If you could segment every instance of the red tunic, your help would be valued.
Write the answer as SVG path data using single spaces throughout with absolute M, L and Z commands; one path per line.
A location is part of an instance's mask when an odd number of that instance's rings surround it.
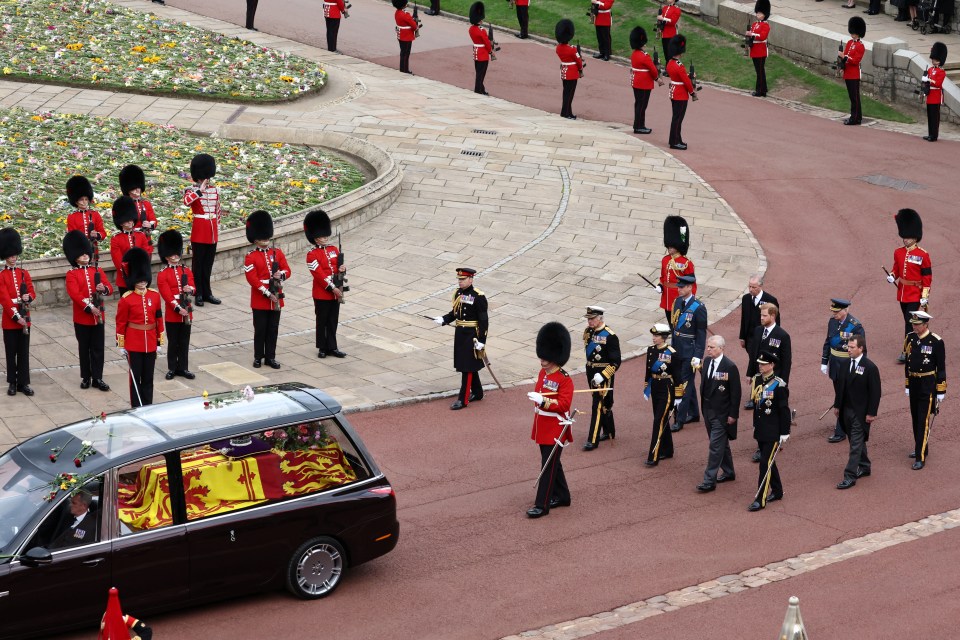
M 860 64 L 865 52 L 865 48 L 862 42 L 857 39 L 852 39 L 847 42 L 842 55 L 847 58 L 846 60 L 843 72 L 843 80 L 859 80 L 861 76 Z
M 655 65 L 651 56 L 642 50 L 634 50 L 631 57 L 631 77 L 632 87 L 636 89 L 652 90 L 654 86 L 654 82 L 659 78 L 659 73 Z
M 752 24 L 749 34 L 753 36 L 754 40 L 750 50 L 750 58 L 764 58 L 768 56 L 767 42 L 770 30 L 770 26 L 768 22 L 764 21 L 757 21 Z
M 516 6 L 529 6 L 529 0 L 516 0 L 515 3 Z
M 927 75 L 930 85 L 929 92 L 926 98 L 926 104 L 934 104 L 938 105 L 944 103 L 944 99 L 942 86 L 946 76 L 945 72 L 943 68 L 934 66 L 927 70 Z
M 677 35 L 678 31 L 678 25 L 682 15 L 681 10 L 675 5 L 669 5 L 662 8 L 661 15 L 663 19 L 661 21 L 662 25 L 662 39 L 670 39 Z
M 914 245 L 909 249 L 899 246 L 894 253 L 894 264 L 891 272 L 897 279 L 897 301 L 902 302 L 916 302 L 929 296 L 929 292 L 932 282 L 932 265 L 929 253 L 918 245 Z
M 67 231 L 78 230 L 89 237 L 89 222 L 93 222 L 95 231 L 100 234 L 100 240 L 106 239 L 108 235 L 101 216 L 98 211 L 91 209 L 85 210 L 78 210 L 70 214 L 67 219 Z
M 144 223 L 147 222 L 153 223 L 149 226 L 151 230 L 156 228 L 157 220 L 152 204 L 148 201 L 142 198 L 134 200 L 138 214 L 138 219 L 135 223 L 134 230 L 141 231 Z
M 535 408 L 531 437 L 537 444 L 548 445 L 553 445 L 560 436 L 563 430 L 560 420 L 565 418 L 570 411 L 573 398 L 574 384 L 572 380 L 564 370 L 559 369 L 548 375 L 545 369 L 540 370 L 534 391 L 544 394 L 550 393 L 555 395 L 545 395 L 544 406 Z M 567 429 L 563 439 L 563 443 L 572 442 L 572 429 Z
M 556 48 L 556 52 L 561 62 L 561 79 L 566 80 L 578 80 L 583 66 L 583 61 L 577 51 L 576 47 L 568 44 L 558 44 Z
M 219 189 L 208 182 L 205 188 L 201 191 L 198 185 L 187 188 L 184 193 L 183 203 L 191 208 L 193 216 L 193 221 L 190 239 L 192 243 L 207 244 L 216 244 L 219 236 L 219 224 L 222 216 Z
M 159 293 L 155 289 L 147 288 L 142 295 L 135 290 L 127 291 L 117 304 L 116 319 L 116 334 L 117 346 L 131 352 L 154 353 L 163 342 L 164 327 L 162 301 Z
M 612 23 L 611 18 L 612 15 L 611 10 L 615 0 L 591 0 L 592 4 L 598 6 L 598 12 L 594 19 L 594 26 L 611 26 Z
M 662 257 L 660 283 L 662 288 L 660 308 L 672 312 L 674 302 L 678 296 L 677 282 L 680 275 L 689 275 L 695 273 L 692 260 L 679 254 L 673 259 L 669 254 Z M 695 296 L 697 290 L 697 285 L 693 284 L 692 292 Z
M 323 10 L 325 18 L 338 19 L 342 18 L 342 14 L 346 9 L 344 0 L 323 0 Z
M 670 99 L 677 101 L 687 101 L 694 88 L 684 67 L 680 60 L 673 58 L 667 63 L 666 72 L 670 79 Z
M 116 272 L 115 278 L 116 286 L 122 288 L 128 288 L 125 279 L 126 270 L 123 265 L 123 258 L 127 251 L 135 247 L 139 247 L 145 250 L 148 254 L 152 254 L 153 247 L 149 243 L 149 241 L 144 233 L 139 231 L 133 231 L 131 232 L 119 232 L 111 239 L 110 248 L 110 253 Z M 137 283 L 130 283 L 131 287 Z
M 413 41 L 417 38 L 415 32 L 418 27 L 417 23 L 412 16 L 399 8 L 395 13 L 396 30 L 398 41 Z
M 12 268 L 5 266 L 0 271 L 0 304 L 3 308 L 1 326 L 3 330 L 23 329 L 24 327 L 13 318 L 19 317 L 19 309 L 21 284 L 25 283 L 27 292 L 31 297 L 31 302 L 37 298 L 29 272 L 19 267 Z
M 157 286 L 165 307 L 165 319 L 167 323 L 182 323 L 185 319 L 177 310 L 183 290 L 182 283 L 182 275 L 186 273 L 188 286 L 195 288 L 194 276 L 190 269 L 181 265 L 173 266 L 168 265 L 160 270 L 157 279 Z M 192 312 L 190 318 L 192 322 Z
M 308 253 L 306 257 L 307 266 L 313 278 L 312 297 L 319 300 L 332 300 L 336 299 L 332 292 L 335 287 L 332 281 L 333 275 L 339 269 L 339 251 L 335 245 L 327 245 L 315 248 Z
M 243 269 L 247 280 L 251 288 L 251 309 L 262 310 L 273 310 L 273 303 L 269 297 L 269 284 L 272 272 L 272 265 L 275 260 L 284 280 L 291 276 L 291 271 L 283 252 L 279 249 L 274 248 L 262 249 L 257 248 L 249 252 L 245 259 Z M 281 297 L 279 303 L 280 308 L 284 307 L 284 301 Z
M 96 273 L 100 274 L 100 283 L 106 287 L 106 291 L 103 296 L 111 295 L 114 291 L 101 267 L 94 268 L 91 264 L 84 267 L 79 267 L 69 270 L 66 275 L 66 286 L 67 292 L 72 301 L 73 313 L 73 322 L 79 325 L 92 326 L 98 324 L 97 320 L 92 312 L 93 306 L 92 300 L 96 290 Z
M 482 27 L 478 25 L 471 25 L 469 29 L 469 35 L 473 43 L 473 59 L 476 61 L 489 61 L 493 48 L 488 36 L 487 31 Z

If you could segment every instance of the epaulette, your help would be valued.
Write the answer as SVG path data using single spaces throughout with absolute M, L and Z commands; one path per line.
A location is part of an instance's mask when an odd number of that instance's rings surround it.
M 781 378 L 778 376 L 774 376 L 776 380 L 780 381 L 779 382 L 778 386 L 783 388 L 787 388 L 787 383 Z
M 667 345 L 665 349 L 672 353 L 676 353 L 676 351 L 671 345 Z
M 158 289 L 156 289 L 148 287 L 147 289 L 148 291 L 152 291 L 158 293 L 159 293 Z
M 931 335 L 938 340 L 942 341 L 942 337 L 935 333 L 931 332 Z
M 605 325 L 605 329 L 608 333 L 611 336 L 617 335 L 615 333 L 609 326 Z
M 474 288 L 475 293 L 478 295 L 483 296 L 485 295 L 484 292 L 476 288 Z
M 123 298 L 124 298 L 133 293 L 135 292 L 132 289 L 127 291 L 120 297 Z
M 559 371 L 563 376 L 569 378 L 569 373 L 567 372 L 562 368 L 560 368 Z

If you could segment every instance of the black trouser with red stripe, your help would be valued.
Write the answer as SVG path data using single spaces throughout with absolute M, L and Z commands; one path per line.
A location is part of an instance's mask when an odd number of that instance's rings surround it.
M 549 466 L 544 470 L 539 482 L 534 506 L 541 508 L 545 512 L 549 511 L 551 498 L 564 502 L 570 502 L 570 494 L 561 462 L 562 447 L 557 446 L 554 455 L 549 457 L 555 445 L 548 445 L 540 444 L 541 462 L 541 468 L 547 464 L 548 457 L 550 459 Z
M 339 300 L 328 300 L 314 299 L 316 323 L 316 349 L 329 352 L 338 350 L 338 345 L 336 335 L 338 327 L 340 304 Z
M 911 312 L 920 310 L 920 301 L 916 301 L 912 302 L 900 302 L 901 309 L 905 324 L 904 335 L 905 336 L 914 331 L 912 324 L 910 322 L 911 317 Z
M 129 394 L 132 408 L 153 404 L 154 372 L 157 352 L 137 352 L 127 351 L 130 370 Z
M 479 377 L 479 371 L 474 372 L 461 372 L 462 377 L 460 390 L 458 396 L 458 400 L 466 406 L 471 399 L 475 401 L 479 400 L 483 398 L 483 391 L 482 384 Z

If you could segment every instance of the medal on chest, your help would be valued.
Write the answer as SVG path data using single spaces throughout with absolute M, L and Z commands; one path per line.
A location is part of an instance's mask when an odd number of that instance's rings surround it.
M 543 389 L 554 392 L 558 390 L 559 386 L 559 382 L 554 380 L 548 379 L 543 380 Z
M 468 304 L 472 305 L 475 300 L 475 296 L 470 294 L 460 295 L 460 299 L 463 304 Z

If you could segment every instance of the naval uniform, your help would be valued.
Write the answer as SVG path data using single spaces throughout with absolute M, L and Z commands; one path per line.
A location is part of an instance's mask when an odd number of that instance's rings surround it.
M 947 385 L 945 367 L 945 344 L 940 336 L 928 330 L 922 337 L 912 331 L 905 340 L 904 351 L 906 355 L 905 370 L 905 386 L 909 393 L 909 400 L 915 445 L 914 455 L 917 462 L 924 463 L 928 452 L 930 421 L 936 406 L 936 396 L 945 394 Z
M 674 452 L 672 435 L 668 422 L 668 416 L 675 400 L 683 395 L 686 385 L 680 381 L 682 363 L 675 349 L 665 344 L 659 347 L 653 345 L 647 348 L 646 359 L 644 396 L 652 400 L 653 420 L 651 439 L 647 460 L 648 463 L 655 463 L 662 459 L 672 458 Z
M 488 328 L 487 299 L 483 292 L 472 286 L 463 289 L 457 288 L 452 297 L 452 310 L 443 316 L 443 325 L 454 324 L 455 328 L 454 345 L 454 367 L 461 375 L 461 385 L 457 400 L 465 406 L 471 401 L 477 401 L 483 398 L 483 389 L 478 372 L 485 367 L 482 353 L 475 350 L 474 339 L 485 344 L 487 340 Z
M 672 317 L 672 336 L 671 343 L 682 363 L 679 383 L 684 385 L 682 401 L 676 412 L 677 427 L 682 427 L 684 423 L 700 421 L 700 413 L 694 381 L 695 375 L 691 361 L 694 357 L 702 361 L 706 343 L 706 333 L 708 318 L 706 306 L 691 294 L 687 299 L 677 298 L 674 303 Z
M 757 500 L 763 508 L 768 500 L 768 494 L 772 489 L 772 497 L 777 500 L 783 497 L 783 489 L 778 469 L 773 456 L 778 447 L 780 436 L 790 434 L 789 392 L 785 381 L 771 373 L 765 380 L 759 373 L 751 381 L 751 397 L 755 404 L 753 414 L 754 438 L 757 440 L 761 455 L 758 480 L 759 499 Z M 772 468 L 768 476 L 767 471 L 772 461 Z
M 835 383 L 842 368 L 849 367 L 849 355 L 847 351 L 847 343 L 854 335 L 865 336 L 865 331 L 859 320 L 849 313 L 842 323 L 831 316 L 828 322 L 827 335 L 823 346 L 821 364 L 828 366 L 828 376 Z M 838 415 L 836 423 L 834 437 L 845 437 L 842 422 L 842 417 Z
M 595 446 L 599 439 L 615 438 L 615 427 L 612 409 L 614 402 L 615 374 L 621 363 L 621 354 L 618 336 L 606 324 L 596 329 L 585 328 L 583 335 L 586 358 L 586 376 L 591 389 L 609 389 L 592 393 L 592 412 L 587 442 Z M 603 379 L 599 385 L 595 384 L 593 377 L 599 373 Z

